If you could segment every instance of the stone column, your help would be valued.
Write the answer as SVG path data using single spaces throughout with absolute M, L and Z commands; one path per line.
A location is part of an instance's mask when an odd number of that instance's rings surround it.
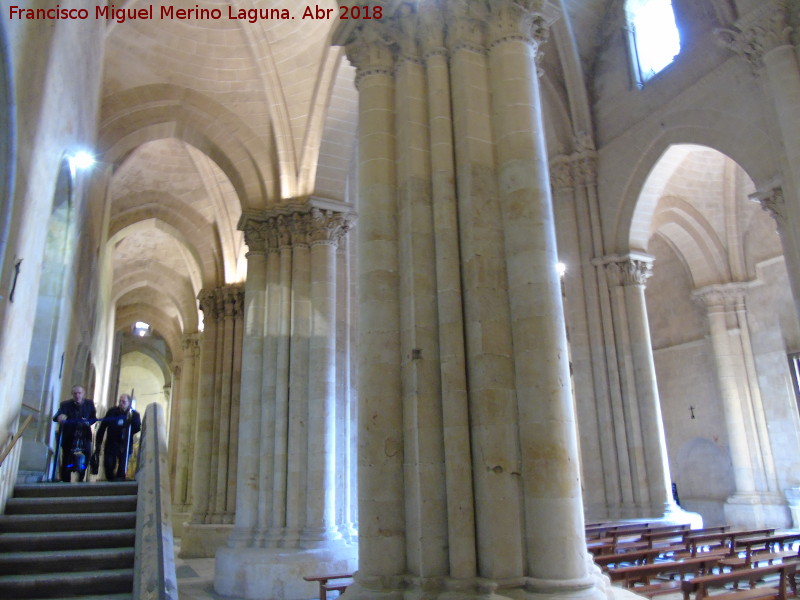
M 783 188 L 782 193 L 785 197 L 786 221 L 781 235 L 787 267 L 797 309 L 800 313 L 800 121 L 797 117 L 800 112 L 800 62 L 796 47 L 792 44 L 789 12 L 792 0 L 764 0 L 735 23 L 733 29 L 719 31 L 718 35 L 723 44 L 747 60 L 755 73 L 763 78 L 768 101 L 777 119 L 776 133 L 780 143 L 776 146 L 783 150 L 780 163 L 781 175 L 777 184 Z M 759 191 L 759 196 L 770 196 L 772 191 L 769 186 Z
M 618 412 L 622 405 L 618 386 L 610 385 L 616 370 L 612 332 L 607 331 L 610 320 L 604 319 L 604 309 L 610 311 L 608 288 L 604 287 L 605 273 L 592 263 L 592 258 L 602 254 L 602 236 L 599 225 L 596 191 L 596 153 L 588 136 L 576 136 L 574 145 L 577 150 L 569 155 L 560 155 L 551 161 L 551 171 L 559 258 L 564 264 L 565 311 L 571 351 L 579 436 L 585 512 L 587 519 L 595 520 L 621 517 L 633 504 L 625 440 L 624 418 Z
M 312 307 L 309 355 L 310 370 L 308 380 L 308 436 L 305 527 L 301 539 L 302 546 L 308 548 L 325 547 L 329 541 L 342 539 L 335 523 L 336 422 L 336 248 L 339 240 L 350 225 L 343 214 L 313 207 L 309 215 L 310 261 L 310 302 Z
M 359 449 L 360 565 L 346 598 L 520 597 L 545 593 L 549 597 L 605 598 L 586 558 L 575 427 L 560 288 L 555 259 L 555 236 L 535 61 L 539 38 L 531 35 L 533 24 L 545 29 L 551 18 L 530 9 L 532 2 L 444 0 L 436 3 L 406 3 L 380 21 L 342 29 L 335 37 L 356 67 L 360 102 L 360 272 Z
M 236 521 L 234 530 L 228 541 L 229 546 L 243 547 L 251 544 L 257 527 L 260 447 L 262 398 L 262 370 L 264 358 L 267 265 L 266 254 L 266 235 L 262 224 L 249 218 L 245 212 L 238 226 L 243 230 L 249 250 L 247 254 L 247 275 L 244 292 L 244 324 L 240 410 L 239 445 L 241 449 L 238 456 L 238 477 L 242 484 L 237 494 Z
M 490 3 L 489 68 L 493 118 L 508 287 L 520 445 L 525 522 L 537 524 L 526 529 L 527 569 L 532 579 L 526 584 L 529 592 L 548 593 L 567 586 L 592 588 L 587 570 L 576 430 L 574 420 L 560 280 L 558 275 L 555 231 L 536 57 L 550 29 L 544 15 L 526 10 L 516 2 L 495 1 Z
M 347 56 L 357 69 L 356 86 L 359 92 L 359 136 L 358 141 L 359 207 L 368 208 L 359 219 L 358 276 L 359 297 L 358 301 L 359 323 L 358 341 L 356 347 L 359 378 L 358 452 L 359 510 L 359 580 L 369 587 L 399 589 L 405 569 L 406 538 L 405 527 L 400 349 L 400 307 L 398 295 L 398 235 L 396 219 L 396 197 L 397 193 L 394 112 L 395 105 L 394 54 L 385 36 L 383 20 L 364 26 L 346 46 Z
M 191 509 L 191 458 L 194 452 L 194 427 L 196 420 L 196 410 L 198 401 L 196 384 L 197 374 L 196 364 L 199 356 L 201 334 L 197 333 L 185 334 L 182 339 L 183 352 L 182 373 L 180 391 L 180 419 L 178 425 L 176 466 L 174 474 L 173 507 L 175 513 L 188 513 Z
M 242 343 L 241 332 L 242 287 L 238 285 L 227 285 L 211 290 L 202 290 L 199 296 L 201 310 L 204 314 L 204 328 L 198 408 L 195 424 L 195 458 L 192 473 L 192 514 L 184 530 L 181 555 L 187 557 L 210 557 L 224 544 L 231 531 L 234 519 L 236 491 L 236 465 L 238 426 L 239 387 L 236 382 L 240 376 Z
M 776 489 L 770 490 L 770 473 L 771 453 L 769 449 L 769 439 L 765 440 L 768 454 L 764 455 L 760 438 L 765 434 L 758 426 L 758 407 L 754 407 L 749 396 L 743 396 L 740 391 L 746 388 L 745 359 L 742 355 L 739 334 L 740 329 L 748 324 L 739 320 L 739 308 L 744 304 L 745 284 L 737 283 L 707 286 L 696 291 L 694 296 L 703 302 L 709 319 L 710 333 L 720 393 L 723 401 L 729 449 L 736 489 L 725 505 L 726 522 L 742 527 L 763 527 L 780 519 L 785 516 L 785 502 Z
M 634 498 L 645 515 L 662 515 L 669 520 L 681 523 L 695 523 L 700 516 L 680 510 L 673 500 L 665 437 L 650 337 L 644 290 L 646 280 L 652 273 L 652 256 L 631 253 L 625 256 L 610 256 L 603 259 L 610 286 L 614 323 L 617 341 L 617 351 L 621 377 L 629 455 L 630 455 Z
M 245 210 L 239 223 L 249 245 L 246 349 L 253 355 L 245 357 L 241 381 L 244 394 L 239 417 L 242 474 L 238 476 L 236 488 L 248 505 L 240 515 L 237 509 L 234 531 L 226 547 L 217 552 L 215 588 L 225 595 L 250 598 L 302 599 L 315 593 L 316 585 L 302 581 L 302 573 L 347 571 L 355 568 L 355 547 L 346 544 L 339 533 L 336 458 L 337 427 L 336 384 L 336 321 L 339 278 L 336 262 L 336 246 L 353 221 L 347 204 L 310 197 L 267 210 Z M 344 470 L 340 477 L 350 479 L 353 473 Z

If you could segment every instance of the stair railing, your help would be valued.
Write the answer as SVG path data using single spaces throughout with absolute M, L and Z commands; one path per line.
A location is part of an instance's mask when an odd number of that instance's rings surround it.
M 33 419 L 33 415 L 29 414 L 18 431 L 9 438 L 6 445 L 0 454 L 0 467 L 4 461 L 24 432 L 27 427 Z
M 173 532 L 171 521 L 171 504 L 166 431 L 164 409 L 156 403 L 151 403 L 146 409 L 142 427 L 137 464 L 138 498 L 137 502 L 133 600 L 178 600 L 178 589 L 175 568 Z

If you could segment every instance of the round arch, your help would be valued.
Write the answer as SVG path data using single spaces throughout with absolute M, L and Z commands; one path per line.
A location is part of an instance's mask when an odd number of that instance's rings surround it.
M 649 235 L 649 228 L 657 197 L 642 198 L 641 194 L 654 167 L 673 145 L 695 145 L 706 146 L 726 155 L 741 166 L 759 189 L 775 179 L 778 161 L 772 160 L 773 149 L 766 131 L 734 114 L 713 110 L 696 109 L 673 113 L 664 119 L 660 134 L 644 145 L 629 144 L 623 148 L 615 149 L 614 162 L 632 165 L 626 177 L 616 177 L 604 191 L 604 197 L 621 198 L 610 221 L 611 225 L 608 238 L 608 250 L 619 253 L 635 250 L 643 251 L 642 243 Z

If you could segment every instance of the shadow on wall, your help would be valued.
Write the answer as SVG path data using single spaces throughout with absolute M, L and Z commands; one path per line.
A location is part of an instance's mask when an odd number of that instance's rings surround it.
M 674 480 L 677 484 L 682 506 L 685 510 L 700 513 L 706 526 L 725 525 L 724 503 L 735 489 L 731 462 L 727 452 L 712 441 L 705 438 L 693 438 L 679 449 Z

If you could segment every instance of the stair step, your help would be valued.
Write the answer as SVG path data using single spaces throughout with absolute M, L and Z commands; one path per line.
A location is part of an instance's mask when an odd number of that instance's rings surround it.
M 25 497 L 21 498 L 13 497 L 7 500 L 5 515 L 40 514 L 52 514 L 67 513 L 72 514 L 106 512 L 127 512 L 136 510 L 137 495 L 114 495 L 110 496 L 41 497 Z
M 126 528 L 135 528 L 136 511 L 129 512 L 106 512 L 90 514 L 49 514 L 27 515 L 0 515 L 0 533 L 9 532 L 36 532 L 59 531 L 85 531 Z
M 124 482 L 118 482 L 65 483 L 60 482 L 48 483 L 20 484 L 15 485 L 13 494 L 14 498 L 29 497 L 75 496 L 126 495 L 136 494 L 138 483 L 134 481 Z
M 133 596 L 132 593 L 120 593 L 116 594 L 101 594 L 97 595 L 93 594 L 89 595 L 83 595 L 79 597 L 72 596 L 68 597 L 57 597 L 59 598 L 48 597 L 47 600 L 133 600 Z M 23 600 L 20 598 L 4 598 L 4 600 Z
M 37 532 L 11 533 L 0 533 L 0 552 L 30 552 L 48 550 L 92 549 L 133 546 L 135 542 L 135 528 L 121 529 L 91 531 Z
M 74 595 L 93 595 L 108 598 L 109 594 L 130 593 L 133 585 L 133 568 L 101 571 L 89 571 L 77 573 L 63 572 L 44 574 L 20 575 L 0 575 L 0 598 L 8 599 L 13 598 L 51 598 L 68 590 Z
M 71 550 L 53 550 L 30 552 L 15 552 L 0 554 L 0 574 L 15 574 L 19 575 L 37 573 L 93 571 L 112 569 L 120 569 L 133 568 L 134 558 L 134 547 L 118 548 Z

